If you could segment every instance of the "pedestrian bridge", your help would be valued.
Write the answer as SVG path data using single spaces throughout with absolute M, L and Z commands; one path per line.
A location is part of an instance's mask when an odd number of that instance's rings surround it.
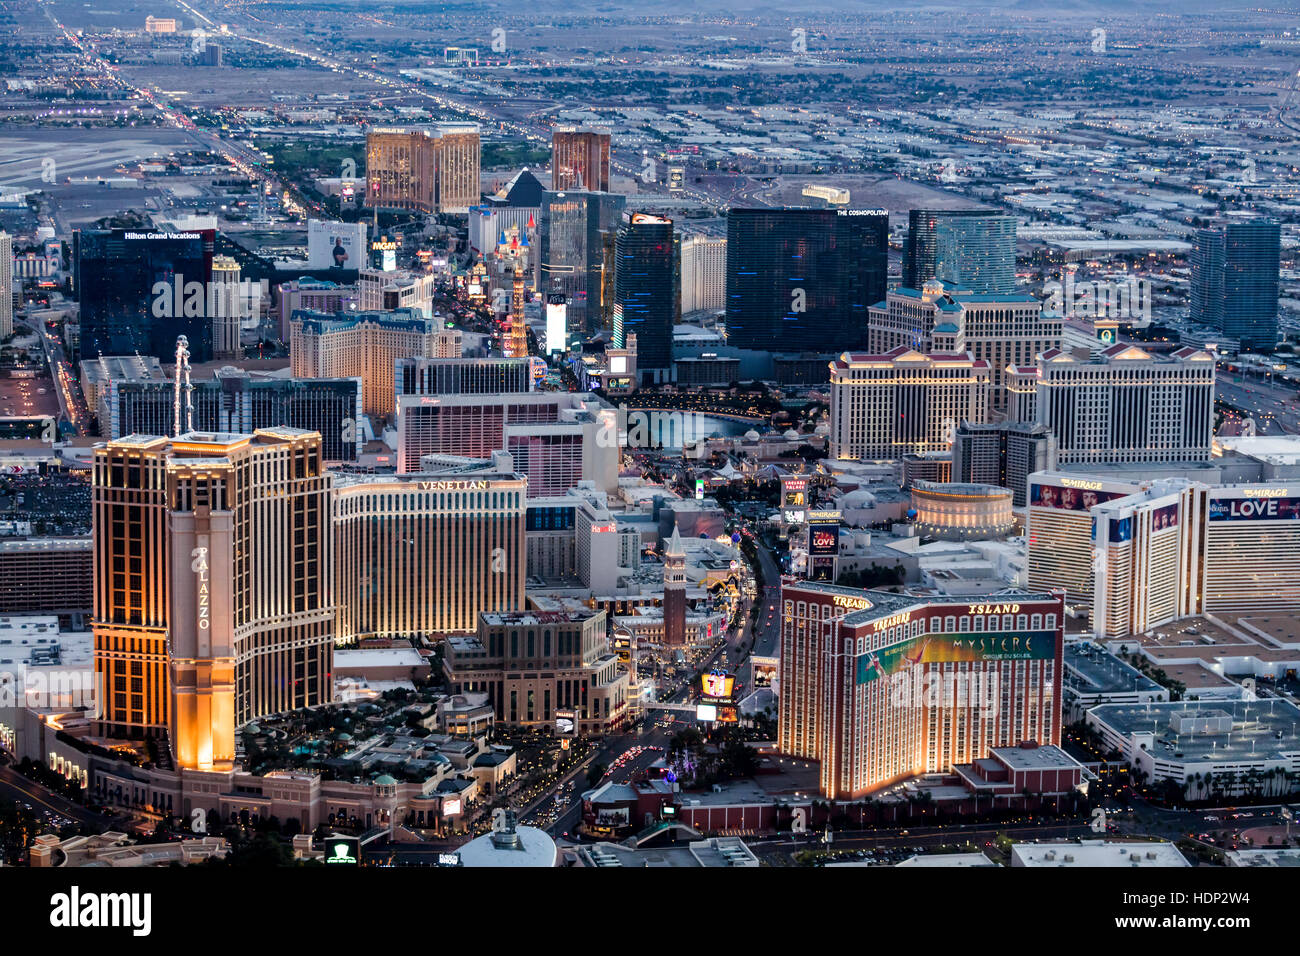
M 625 840 L 624 844 L 633 848 L 640 847 L 650 840 L 673 831 L 675 840 L 684 836 L 691 840 L 698 840 L 703 838 L 702 834 L 692 827 L 679 821 L 660 821 L 648 827 L 639 833 Z

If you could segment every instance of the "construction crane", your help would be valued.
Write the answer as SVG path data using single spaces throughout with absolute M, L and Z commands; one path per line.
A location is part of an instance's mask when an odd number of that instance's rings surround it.
M 175 357 L 176 361 L 174 376 L 174 401 L 173 416 L 175 437 L 180 437 L 183 433 L 193 431 L 193 408 L 190 357 L 187 336 L 181 335 L 177 340 Z M 185 395 L 185 428 L 182 432 L 181 406 L 182 376 Z

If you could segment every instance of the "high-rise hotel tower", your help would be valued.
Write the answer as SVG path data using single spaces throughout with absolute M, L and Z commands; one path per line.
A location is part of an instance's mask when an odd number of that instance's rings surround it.
M 376 128 L 368 131 L 366 147 L 367 207 L 410 210 L 423 212 L 464 213 L 481 199 L 480 174 L 481 150 L 479 126 L 471 123 L 441 123 L 429 128 Z
M 527 479 L 516 473 L 484 470 L 442 474 L 337 476 L 334 526 L 339 604 L 337 641 L 346 645 L 369 637 L 390 638 L 474 632 L 481 612 L 521 610 L 525 605 L 526 549 L 525 527 Z
M 332 699 L 334 608 L 330 478 L 325 469 L 319 433 L 276 427 L 246 434 L 188 432 L 172 438 L 134 435 L 96 446 L 92 490 L 94 537 L 94 648 L 103 697 L 100 729 L 106 735 L 136 738 L 166 733 L 178 768 L 228 770 L 234 763 L 234 728 L 264 714 L 321 704 Z
M 820 793 L 830 799 L 854 799 L 916 774 L 949 772 L 952 766 L 986 758 L 992 749 L 1024 743 L 1059 744 L 1064 605 L 1061 592 L 1001 592 L 989 598 L 913 597 L 785 578 L 782 583 L 782 629 L 780 650 L 778 752 L 820 762 Z

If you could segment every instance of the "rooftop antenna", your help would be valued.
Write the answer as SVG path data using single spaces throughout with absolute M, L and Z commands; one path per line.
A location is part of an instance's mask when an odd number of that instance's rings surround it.
M 182 374 L 184 379 L 185 399 L 185 432 L 193 431 L 193 414 L 191 368 L 189 361 L 190 354 L 187 337 L 181 334 L 177 339 L 174 381 L 174 433 L 177 438 L 182 434 L 181 421 L 181 404 Z

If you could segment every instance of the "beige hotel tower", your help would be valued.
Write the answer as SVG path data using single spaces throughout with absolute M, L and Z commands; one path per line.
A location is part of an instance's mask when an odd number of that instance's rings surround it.
M 334 617 L 331 492 L 318 433 L 277 427 L 248 434 L 188 433 L 174 437 L 131 436 L 96 447 L 92 491 L 95 567 L 93 624 L 96 668 L 104 694 L 99 727 L 105 736 L 135 738 L 167 733 L 178 768 L 224 770 L 234 766 L 234 729 L 260 715 L 329 702 L 332 696 Z

